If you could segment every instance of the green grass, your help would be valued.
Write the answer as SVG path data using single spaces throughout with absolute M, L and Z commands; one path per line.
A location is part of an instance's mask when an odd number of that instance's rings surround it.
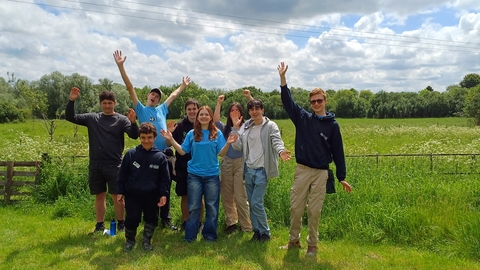
M 219 218 L 219 240 L 215 243 L 206 243 L 200 240 L 192 244 L 182 242 L 182 234 L 158 229 L 154 237 L 154 253 L 145 253 L 139 248 L 128 254 L 123 253 L 124 237 L 88 236 L 94 224 L 93 197 L 86 192 L 86 158 L 72 160 L 71 155 L 87 155 L 86 128 L 81 128 L 74 138 L 74 125 L 69 123 L 59 124 L 54 142 L 50 142 L 40 122 L 16 124 L 0 125 L 0 132 L 7 135 L 0 137 L 1 161 L 10 156 L 16 160 L 34 160 L 44 151 L 55 157 L 53 167 L 48 167 L 43 192 L 53 197 L 53 203 L 35 203 L 28 201 L 0 207 L 0 216 L 9 218 L 0 219 L 0 237 L 4 240 L 0 246 L 0 269 L 26 269 L 50 268 L 73 269 L 156 269 L 161 268 L 182 269 L 295 269 L 480 269 L 480 220 L 478 216 L 480 205 L 480 176 L 476 156 L 407 157 L 347 157 L 347 180 L 354 188 L 350 194 L 341 191 L 341 186 L 337 184 L 337 193 L 326 197 L 319 229 L 320 236 L 319 253 L 316 258 L 305 258 L 307 229 L 302 230 L 302 250 L 286 251 L 277 248 L 288 241 L 289 209 L 289 193 L 295 168 L 294 160 L 280 163 L 280 176 L 269 182 L 265 203 L 272 232 L 272 241 L 264 245 L 249 242 L 250 234 L 236 233 L 230 237 L 221 232 L 225 224 L 222 207 Z M 441 119 L 339 119 L 347 155 L 402 153 L 419 154 L 442 153 L 480 153 L 480 128 L 469 126 L 469 120 L 461 118 Z M 286 146 L 294 152 L 294 126 L 289 120 L 278 120 Z M 172 196 L 172 216 L 178 225 L 181 220 L 178 197 Z M 127 149 L 139 142 L 126 138 Z M 113 210 L 109 204 L 106 218 L 113 216 Z
M 319 252 L 316 258 L 305 257 L 306 243 L 302 238 L 303 248 L 289 251 L 280 250 L 279 246 L 284 245 L 288 236 L 288 228 L 275 229 L 272 240 L 268 244 L 253 243 L 249 241 L 251 234 L 238 232 L 228 236 L 221 233 L 218 242 L 208 243 L 201 240 L 187 245 L 182 240 L 182 234 L 164 229 L 157 229 L 152 242 L 155 251 L 148 253 L 144 252 L 138 244 L 131 253 L 123 253 L 124 237 L 122 233 L 114 237 L 87 234 L 92 228 L 92 222 L 75 218 L 52 219 L 52 207 L 21 204 L 0 208 L 0 215 L 9 218 L 0 219 L 0 234 L 2 241 L 0 248 L 0 269 L 159 269 L 163 268 L 174 269 L 480 269 L 480 263 L 441 255 L 435 252 L 408 247 L 388 244 L 377 245 L 371 244 L 359 244 L 344 240 L 332 241 L 324 240 L 319 242 Z M 142 239 L 137 235 L 137 242 Z

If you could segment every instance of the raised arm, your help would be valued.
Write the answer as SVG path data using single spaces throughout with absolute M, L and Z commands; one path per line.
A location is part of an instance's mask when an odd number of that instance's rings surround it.
M 285 75 L 288 69 L 288 65 L 284 65 L 286 64 L 283 62 L 282 62 L 278 65 L 277 69 L 279 73 L 280 79 L 280 86 L 284 86 L 288 83 L 286 81 L 286 77 Z
M 116 50 L 113 55 L 116 63 L 118 67 L 122 78 L 127 88 L 130 95 L 131 99 L 135 106 L 139 105 L 138 104 L 138 98 L 133 85 L 130 80 L 125 70 L 124 66 L 124 62 L 125 62 L 127 57 L 126 56 L 122 56 L 122 52 L 118 50 Z
M 167 106 L 168 107 L 183 91 L 189 84 L 190 82 L 190 77 L 187 76 L 182 78 L 182 84 L 173 92 L 172 92 L 166 100 L 165 102 Z
M 66 110 L 65 113 L 66 120 L 70 122 L 75 122 L 75 118 L 74 103 L 77 98 L 78 100 L 78 98 L 80 94 L 80 90 L 76 87 L 72 87 L 69 97 L 69 101 L 67 104 Z
M 251 94 L 250 90 L 246 89 L 244 89 L 243 92 L 244 95 L 248 100 L 249 101 L 254 99 Z
M 214 113 L 213 120 L 214 123 L 219 122 L 221 118 L 221 108 L 222 104 L 224 101 L 224 95 L 219 95 L 221 96 L 218 96 L 217 102 Z
M 166 139 L 167 143 L 167 146 L 169 142 L 181 156 L 185 155 L 186 153 L 182 148 L 180 144 L 177 143 L 173 137 L 171 132 L 169 131 L 161 130 L 160 133 L 160 135 Z

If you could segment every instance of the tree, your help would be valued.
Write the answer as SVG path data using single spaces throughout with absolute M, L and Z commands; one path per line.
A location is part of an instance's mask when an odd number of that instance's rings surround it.
M 478 74 L 472 73 L 467 75 L 466 75 L 460 83 L 459 83 L 462 88 L 472 88 L 480 84 L 480 75 Z
M 480 125 L 480 85 L 475 86 L 477 87 L 471 88 L 469 89 L 465 99 L 465 104 L 464 111 L 467 116 L 472 117 L 474 118 L 475 124 L 476 126 Z

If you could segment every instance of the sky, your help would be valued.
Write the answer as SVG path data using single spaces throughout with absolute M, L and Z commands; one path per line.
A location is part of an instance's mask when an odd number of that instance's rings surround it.
M 206 89 L 232 90 L 252 85 L 266 92 L 279 88 L 278 64 L 283 61 L 288 65 L 287 86 L 310 90 L 316 87 L 335 90 L 348 89 L 395 92 L 417 92 L 429 86 L 442 93 L 448 86 L 458 84 L 466 74 L 480 73 L 480 0 L 321 0 L 194 0 L 128 0 L 124 1 L 102 0 L 0 0 L 0 77 L 7 79 L 7 72 L 18 78 L 32 81 L 57 70 L 66 76 L 75 73 L 89 77 L 94 84 L 104 77 L 123 84 L 113 56 L 114 50 L 121 50 L 126 57 L 125 69 L 135 87 L 170 85 L 181 83 L 183 76 L 190 76 L 193 82 Z

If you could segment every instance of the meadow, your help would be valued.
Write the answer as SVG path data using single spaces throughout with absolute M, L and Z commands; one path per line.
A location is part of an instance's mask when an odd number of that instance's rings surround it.
M 0 211 L 2 217 L 9 217 L 0 219 L 0 269 L 32 269 L 45 268 L 78 269 L 156 269 L 161 268 L 182 269 L 301 269 L 480 269 L 480 220 L 478 211 L 480 206 L 480 172 L 477 161 L 480 150 L 480 128 L 471 126 L 471 120 L 463 118 L 443 118 L 439 119 L 339 119 L 347 158 L 347 180 L 353 187 L 353 193 L 343 192 L 337 182 L 337 193 L 327 195 L 320 224 L 319 251 L 316 258 L 305 257 L 306 245 L 306 230 L 302 231 L 302 250 L 286 251 L 277 248 L 288 241 L 289 211 L 289 191 L 293 178 L 295 160 L 280 163 L 280 176 L 270 181 L 265 202 L 272 231 L 272 240 L 266 244 L 250 243 L 250 234 L 238 232 L 228 236 L 223 234 L 224 218 L 221 211 L 219 222 L 220 239 L 215 243 L 206 243 L 200 240 L 192 244 L 182 243 L 182 233 L 161 229 L 157 230 L 153 239 L 154 251 L 146 254 L 140 247 L 127 254 L 122 251 L 124 239 L 121 234 L 116 237 L 88 235 L 94 224 L 93 197 L 89 195 L 86 187 L 88 147 L 86 129 L 81 126 L 77 131 L 73 124 L 58 120 L 53 142 L 49 138 L 41 121 L 0 125 L 0 160 L 40 160 L 42 153 L 48 153 L 53 162 L 46 165 L 42 174 L 42 184 L 31 198 L 22 198 L 12 205 L 1 204 Z M 278 120 L 287 149 L 294 151 L 294 128 L 289 120 Z M 172 195 L 172 215 L 177 224 L 181 221 L 178 198 Z M 139 142 L 126 138 L 126 148 L 135 146 Z M 394 154 L 406 154 L 411 156 L 391 156 Z M 114 216 L 111 207 L 107 216 Z

